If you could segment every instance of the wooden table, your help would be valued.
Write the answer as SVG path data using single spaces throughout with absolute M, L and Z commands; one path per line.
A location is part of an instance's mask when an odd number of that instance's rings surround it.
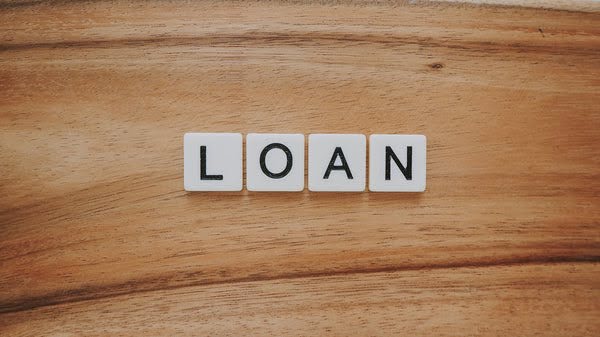
M 364 2 L 117 2 L 9 1 L 0 5 L 0 336 L 333 335 L 377 335 L 598 336 L 600 332 L 600 3 L 541 2 L 543 9 L 471 4 Z M 182 135 L 188 131 L 208 132 L 387 133 L 419 133 L 428 136 L 428 184 L 426 193 L 186 193 L 183 189 Z

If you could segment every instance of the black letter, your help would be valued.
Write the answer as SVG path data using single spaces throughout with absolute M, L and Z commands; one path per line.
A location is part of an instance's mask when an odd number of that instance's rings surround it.
M 200 179 L 203 180 L 223 180 L 223 175 L 207 175 L 206 172 L 206 146 L 200 146 L 200 166 L 201 164 L 200 173 Z
M 399 167 L 402 173 L 407 180 L 412 180 L 412 146 L 407 146 L 407 163 L 406 167 L 403 166 L 395 154 L 390 146 L 386 146 L 386 161 L 385 176 L 385 180 L 391 180 L 390 167 L 390 158 L 392 158 L 397 166 Z
M 272 143 L 265 147 L 261 153 L 260 158 L 260 165 L 262 170 L 265 175 L 271 178 L 276 179 L 282 178 L 286 176 L 290 171 L 292 167 L 293 161 L 291 152 L 288 147 L 280 143 Z M 270 172 L 266 166 L 265 160 L 267 153 L 273 148 L 277 148 L 282 150 L 286 155 L 287 159 L 286 166 L 280 173 L 274 173 Z
M 341 147 L 336 147 L 334 151 L 333 155 L 328 166 L 323 179 L 328 179 L 330 174 L 332 170 L 344 170 L 346 173 L 348 179 L 353 179 L 350 169 L 347 163 Z M 334 165 L 336 160 L 336 158 L 339 156 L 341 160 L 341 165 L 338 166 Z

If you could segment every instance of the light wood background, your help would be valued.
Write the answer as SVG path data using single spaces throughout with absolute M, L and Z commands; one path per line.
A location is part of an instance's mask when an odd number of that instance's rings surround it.
M 593 3 L 568 11 L 502 6 L 427 3 L 357 2 L 103 2 L 1 2 L 0 8 L 0 336 L 332 335 L 376 335 L 599 336 L 600 326 L 600 9 Z M 189 131 L 207 132 L 390 133 L 424 133 L 428 138 L 428 190 L 423 194 L 331 193 L 186 193 L 183 189 L 182 135 Z

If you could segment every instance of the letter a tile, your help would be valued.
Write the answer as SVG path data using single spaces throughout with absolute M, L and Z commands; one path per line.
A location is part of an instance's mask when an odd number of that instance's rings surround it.
M 309 191 L 325 191 L 358 192 L 364 191 L 365 187 L 366 173 L 366 137 L 361 134 L 311 134 L 309 137 L 309 156 L 308 160 L 309 164 Z

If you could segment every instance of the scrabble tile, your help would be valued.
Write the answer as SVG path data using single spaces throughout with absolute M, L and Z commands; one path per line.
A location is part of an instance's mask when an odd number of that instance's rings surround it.
M 426 137 L 423 135 L 386 135 L 376 134 L 370 136 L 369 143 L 369 190 L 379 192 L 424 192 L 426 185 Z
M 186 133 L 184 136 L 184 186 L 186 191 L 240 191 L 242 188 L 242 135 L 238 133 Z
M 257 134 L 255 133 L 246 135 L 246 182 L 248 191 L 302 191 L 304 188 L 304 135 L 300 134 Z
M 366 173 L 366 137 L 361 134 L 310 134 L 309 139 L 308 177 L 310 191 L 329 191 L 354 192 L 364 191 L 365 187 Z

